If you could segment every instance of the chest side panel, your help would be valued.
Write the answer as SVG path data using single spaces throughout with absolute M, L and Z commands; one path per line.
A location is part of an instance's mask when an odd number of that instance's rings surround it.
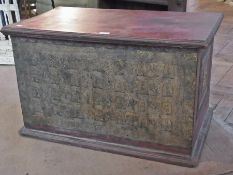
M 195 96 L 197 55 L 195 50 L 144 47 L 82 43 L 78 43 L 17 38 L 12 38 L 13 43 L 18 83 L 25 126 L 32 128 L 53 128 L 53 131 L 62 130 L 74 131 L 98 135 L 100 139 L 115 138 L 115 142 L 120 142 L 125 139 L 131 141 L 144 142 L 188 148 L 191 148 L 194 113 L 194 102 Z
M 197 97 L 198 101 L 197 106 L 197 115 L 195 121 L 194 136 L 193 143 L 195 143 L 197 137 L 200 131 L 200 129 L 203 123 L 208 112 L 209 106 L 210 86 L 211 72 L 212 64 L 213 44 L 213 40 L 209 45 L 209 46 L 203 49 L 200 49 L 198 55 L 200 61 L 199 70 L 199 80 Z

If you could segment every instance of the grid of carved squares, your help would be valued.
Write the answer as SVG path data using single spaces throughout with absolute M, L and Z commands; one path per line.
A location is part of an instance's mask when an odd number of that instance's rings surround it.
M 20 81 L 19 86 L 27 86 L 29 92 L 30 106 L 29 104 L 30 112 L 33 116 L 43 116 L 47 119 L 51 118 L 51 123 L 65 127 L 63 122 L 69 120 L 78 122 L 72 129 L 79 129 L 89 132 L 104 133 L 104 129 L 110 134 L 122 137 L 126 134 L 128 138 L 135 139 L 160 142 L 163 144 L 170 138 L 178 145 L 189 145 L 192 133 L 193 107 L 194 92 L 195 84 L 193 84 L 196 75 L 195 68 L 189 69 L 184 66 L 195 64 L 195 58 L 189 52 L 190 60 L 186 60 L 178 65 L 166 61 L 145 61 L 125 59 L 101 59 L 97 60 L 89 59 L 89 55 L 70 56 L 64 55 L 64 51 L 59 57 L 59 52 L 56 57 L 48 52 L 41 51 L 37 54 L 27 55 L 28 59 L 24 68 L 19 71 L 24 71 L 27 66 L 30 76 L 23 72 L 18 75 L 27 75 L 21 79 L 29 78 L 25 85 Z M 140 57 L 147 56 L 148 52 L 139 50 L 135 55 L 139 55 Z M 162 52 L 161 56 L 172 58 L 172 52 Z M 98 122 L 98 127 L 93 128 L 96 124 Z M 184 90 L 185 86 L 191 87 Z M 125 131 L 121 131 L 124 127 Z M 62 119 L 62 122 L 57 121 Z

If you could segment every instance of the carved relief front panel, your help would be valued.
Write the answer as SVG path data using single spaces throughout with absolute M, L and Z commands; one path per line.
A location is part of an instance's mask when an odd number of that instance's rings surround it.
M 13 44 L 15 49 L 15 60 L 17 68 L 18 81 L 23 114 L 25 124 L 32 126 L 48 126 L 56 128 L 117 137 L 135 141 L 141 141 L 188 148 L 191 147 L 192 137 L 195 92 L 196 84 L 196 74 L 197 56 L 194 50 L 190 49 L 188 50 L 182 49 L 127 46 L 84 43 L 74 43 L 40 40 L 13 38 Z

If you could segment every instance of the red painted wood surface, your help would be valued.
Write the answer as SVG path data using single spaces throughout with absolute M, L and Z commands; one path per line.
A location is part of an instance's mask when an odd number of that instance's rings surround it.
M 191 43 L 197 45 L 206 46 L 213 37 L 217 30 L 223 17 L 222 13 L 194 13 L 172 12 L 147 11 L 137 10 L 120 10 L 77 8 L 67 7 L 59 7 L 39 16 L 2 28 L 4 33 L 12 34 L 12 32 L 17 33 L 22 33 L 27 30 L 28 34 L 35 35 L 50 34 L 63 35 L 68 32 L 74 37 L 81 36 L 125 40 L 123 39 L 132 40 L 145 41 L 147 40 L 152 42 L 180 44 L 181 43 Z

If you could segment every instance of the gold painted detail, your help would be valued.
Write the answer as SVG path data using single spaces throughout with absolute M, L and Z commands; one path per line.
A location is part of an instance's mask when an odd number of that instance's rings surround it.
M 141 141 L 145 141 L 169 145 L 187 147 L 191 146 L 196 74 L 196 54 L 187 50 L 145 48 L 83 44 L 67 45 L 65 43 L 59 44 L 44 41 L 36 42 L 31 42 L 28 39 L 27 42 L 20 42 L 15 52 L 17 56 L 16 63 L 22 108 L 24 115 L 31 116 L 43 116 L 50 126 L 62 128 L 83 131 L 98 134 L 109 135 Z M 27 54 L 20 52 L 27 49 Z

